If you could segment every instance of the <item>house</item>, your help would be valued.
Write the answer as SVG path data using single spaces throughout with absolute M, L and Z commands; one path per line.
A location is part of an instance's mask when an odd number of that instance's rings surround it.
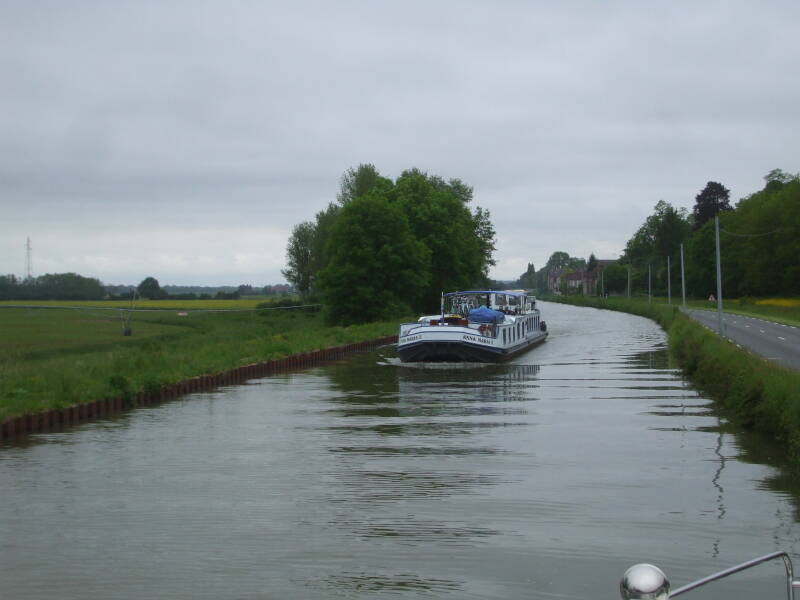
M 584 272 L 582 292 L 587 295 L 597 295 L 602 293 L 602 273 L 608 266 L 615 263 L 615 260 L 596 260 L 596 267 L 591 271 Z
M 562 269 L 550 269 L 547 274 L 547 291 L 557 295 L 561 293 L 560 286 L 560 280 L 562 272 Z
M 579 269 L 567 272 L 562 269 L 554 269 L 548 272 L 547 281 L 547 290 L 551 293 L 557 294 L 564 293 L 592 295 L 599 295 L 602 291 L 602 273 L 608 266 L 616 262 L 615 260 L 597 260 L 595 268 L 590 271 Z M 565 282 L 562 288 L 562 278 Z
M 585 293 L 586 288 L 585 285 L 586 272 L 583 270 L 577 270 L 566 273 L 565 280 L 568 293 Z

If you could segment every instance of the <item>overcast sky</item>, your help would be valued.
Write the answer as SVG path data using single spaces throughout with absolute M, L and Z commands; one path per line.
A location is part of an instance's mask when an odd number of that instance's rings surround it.
M 695 196 L 710 179 L 724 183 L 734 201 L 763 187 L 763 175 L 773 168 L 800 171 L 800 53 L 797 42 L 800 1 L 735 2 L 374 1 L 274 2 L 0 1 L 0 273 L 25 274 L 25 238 L 31 236 L 34 274 L 72 271 L 110 283 L 136 283 L 151 275 L 163 284 L 278 284 L 290 229 L 334 200 L 343 170 L 368 161 L 392 179 L 411 166 L 474 186 L 475 203 L 490 210 L 498 235 L 494 279 L 515 279 L 532 261 L 539 269 L 556 249 L 581 257 L 615 258 L 660 199 L 691 209 Z

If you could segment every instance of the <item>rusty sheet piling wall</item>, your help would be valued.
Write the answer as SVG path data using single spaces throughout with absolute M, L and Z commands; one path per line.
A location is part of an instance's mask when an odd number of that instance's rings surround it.
M 278 373 L 299 370 L 329 361 L 341 359 L 350 354 L 368 351 L 382 345 L 397 342 L 397 335 L 292 355 L 279 359 L 259 362 L 212 374 L 198 376 L 171 384 L 164 385 L 156 392 L 139 392 L 127 397 L 119 396 L 47 411 L 7 418 L 0 425 L 0 440 L 8 439 L 25 434 L 47 432 L 74 425 L 94 419 L 106 417 L 133 408 L 152 405 L 191 393 L 211 390 L 221 386 L 238 384 L 248 380 Z

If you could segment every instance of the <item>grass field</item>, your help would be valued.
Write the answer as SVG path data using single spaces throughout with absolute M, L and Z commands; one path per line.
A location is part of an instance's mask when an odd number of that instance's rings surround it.
M 258 304 L 264 302 L 264 299 L 256 298 L 247 298 L 235 300 L 155 300 L 137 299 L 135 303 L 135 309 L 172 309 L 205 310 L 253 309 Z M 47 300 L 19 301 L 1 300 L 0 307 L 7 306 L 68 307 L 76 307 L 85 308 L 89 307 L 108 308 L 123 310 L 129 309 L 131 305 L 130 301 L 99 300 L 95 301 L 63 301 Z
M 80 311 L 0 308 L 0 360 L 18 359 L 62 352 L 72 352 L 95 349 L 101 346 L 115 346 L 135 345 L 146 338 L 175 335 L 187 332 L 187 326 L 178 322 L 171 324 L 162 318 L 157 322 L 148 321 L 138 315 L 133 319 L 135 336 L 122 337 L 122 321 L 116 312 L 99 312 L 88 309 Z
M 381 337 L 395 333 L 401 320 L 348 327 L 325 327 L 319 314 L 299 310 L 223 312 L 189 312 L 185 316 L 176 311 L 134 313 L 131 320 L 132 336 L 124 337 L 119 312 L 96 310 L 97 303 L 66 303 L 80 309 L 0 308 L 0 421 L 6 417 L 136 392 L 199 375 L 310 350 Z M 234 302 L 235 309 L 247 301 L 183 301 L 182 309 L 200 308 L 201 303 Z

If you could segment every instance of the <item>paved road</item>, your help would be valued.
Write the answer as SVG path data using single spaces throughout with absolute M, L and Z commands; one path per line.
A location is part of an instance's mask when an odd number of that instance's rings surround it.
M 795 370 L 800 370 L 800 328 L 772 322 L 757 318 L 727 313 L 723 313 L 723 319 L 725 336 L 731 341 L 757 354 Z M 697 310 L 685 310 L 688 315 L 716 332 L 718 325 L 717 311 Z

